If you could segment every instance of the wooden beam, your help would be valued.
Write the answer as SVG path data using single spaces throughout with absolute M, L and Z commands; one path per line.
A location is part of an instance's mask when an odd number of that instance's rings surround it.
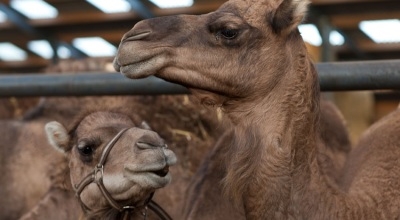
M 166 9 L 154 8 L 153 11 L 156 16 L 165 16 L 169 15 L 186 14 L 202 14 L 211 12 L 216 10 L 226 1 L 219 1 L 215 0 L 215 1 L 207 3 L 199 3 L 192 5 L 194 6 L 183 8 L 176 8 Z
M 137 14 L 132 12 L 107 14 L 100 12 L 94 11 L 96 12 L 83 12 L 65 13 L 60 15 L 53 19 L 42 19 L 32 20 L 29 22 L 32 26 L 37 27 L 49 27 L 53 26 L 74 25 L 85 25 L 95 23 L 113 22 L 117 22 L 123 20 L 138 20 L 141 18 Z
M 141 20 L 140 16 L 136 12 L 119 13 L 115 13 L 107 14 L 100 11 L 93 11 L 89 12 L 81 12 L 65 13 L 59 14 L 56 18 L 50 19 L 40 19 L 30 20 L 26 22 L 33 27 L 42 28 L 47 27 L 69 25 L 81 25 L 81 26 L 95 23 L 114 22 L 130 20 Z M 151 10 L 154 11 L 154 16 L 163 16 L 179 14 L 194 14 L 207 13 L 216 10 L 222 3 L 214 3 L 208 3 L 196 4 L 191 7 L 184 8 L 162 9 L 155 7 Z M 9 22 L 5 22 L 0 24 L 0 30 L 3 30 L 17 28 Z
M 330 17 L 330 18 L 332 25 L 341 29 L 357 29 L 360 22 L 366 20 L 372 20 L 393 19 L 399 19 L 400 17 L 400 11 L 395 11 L 393 12 L 380 12 L 363 14 L 339 15 L 334 15 Z
M 141 16 L 141 17 L 146 19 L 154 17 L 154 14 L 141 2 L 143 1 L 137 0 L 126 0 L 131 6 L 132 10 L 134 11 Z
M 400 54 L 400 43 L 382 43 L 378 44 L 370 40 L 357 40 L 357 42 L 356 43 L 358 48 L 362 51 L 366 53 L 371 52 L 399 52 Z M 345 52 L 350 51 L 350 47 L 349 49 L 348 46 L 343 45 L 345 46 L 341 46 L 335 47 L 338 52 Z
M 3 11 L 7 16 L 8 20 L 9 20 L 17 27 L 26 33 L 30 35 L 39 36 L 41 33 L 38 31 L 27 22 L 28 19 L 14 9 L 2 3 L 0 3 L 0 11 Z
M 59 39 L 66 42 L 71 42 L 74 38 L 79 37 L 88 37 L 99 36 L 112 43 L 115 42 L 120 42 L 121 39 L 124 33 L 128 31 L 130 29 L 111 29 L 109 30 L 90 30 L 86 31 L 70 32 L 59 32 L 55 33 L 55 36 Z
M 18 70 L 19 69 L 29 69 L 36 68 L 34 69 L 41 68 L 48 66 L 51 62 L 50 60 L 47 60 L 40 57 L 34 56 L 29 56 L 26 60 L 22 61 L 10 61 L 4 62 L 6 61 L 0 61 L 0 69 L 7 70 L 14 69 Z

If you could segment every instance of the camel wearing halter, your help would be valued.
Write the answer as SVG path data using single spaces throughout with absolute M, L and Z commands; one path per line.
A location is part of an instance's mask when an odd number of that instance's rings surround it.
M 218 126 L 217 110 L 209 109 L 189 101 L 190 97 L 186 95 L 162 96 L 121 96 L 81 97 L 50 97 L 42 98 L 39 104 L 24 115 L 24 120 L 14 120 L 0 121 L 0 131 L 4 134 L 1 138 L 0 147 L 0 165 L 2 187 L 0 189 L 0 219 L 17 219 L 30 210 L 37 204 L 43 204 L 43 200 L 52 201 L 55 192 L 53 178 L 57 178 L 61 164 L 65 162 L 62 154 L 50 149 L 43 128 L 47 122 L 55 120 L 63 124 L 69 124 L 72 118 L 81 112 L 95 107 L 99 110 L 122 107 L 130 110 L 130 116 L 138 122 L 145 121 L 162 136 L 179 159 L 178 164 L 170 168 L 170 172 L 174 179 L 168 186 L 157 191 L 153 199 L 175 219 L 179 219 L 184 200 L 185 190 L 205 154 L 211 147 L 221 132 L 214 129 Z M 50 72 L 64 71 L 69 73 L 77 71 L 86 72 L 103 69 L 104 64 L 102 60 L 97 61 L 93 59 L 63 62 L 52 68 Z M 61 205 L 56 210 L 60 213 L 65 206 Z
M 167 146 L 157 133 L 149 130 L 147 125 L 143 128 L 137 127 L 134 121 L 128 116 L 120 111 L 97 111 L 85 114 L 77 119 L 68 129 L 58 122 L 54 121 L 46 124 L 45 129 L 50 144 L 65 155 L 68 161 L 68 172 L 70 176 L 70 188 L 74 190 L 83 211 L 83 218 L 88 219 L 142 219 L 147 213 L 147 206 L 155 190 L 164 187 L 170 182 L 171 178 L 168 167 L 176 163 L 176 156 Z M 45 206 L 39 204 L 33 211 L 26 215 L 22 219 L 43 219 Z M 71 194 L 59 192 L 53 193 L 53 198 L 57 199 L 56 194 L 73 205 L 69 209 L 71 215 L 77 211 L 72 208 L 77 205 L 71 201 Z M 58 215 L 57 209 L 46 214 Z M 63 210 L 60 206 L 58 210 Z
M 297 28 L 306 13 L 308 0 L 231 0 L 222 5 L 216 12 L 198 16 L 184 15 L 158 18 L 142 21 L 124 35 L 114 62 L 115 69 L 132 78 L 140 78 L 152 75 L 187 86 L 203 103 L 221 107 L 231 122 L 233 129 L 233 137 L 225 154 L 227 171 L 224 181 L 227 192 L 239 204 L 243 204 L 246 219 L 392 219 L 399 218 L 400 193 L 400 168 L 398 136 L 400 125 L 394 116 L 380 123 L 368 133 L 358 150 L 364 152 L 351 154 L 345 173 L 351 170 L 353 177 L 347 184 L 349 187 L 347 191 L 342 190 L 325 176 L 317 159 L 317 148 L 318 124 L 320 113 L 318 76 Z M 371 141 L 368 136 L 373 136 L 378 141 Z M 380 134 L 380 128 L 386 132 Z M 350 179 L 347 173 L 344 179 Z

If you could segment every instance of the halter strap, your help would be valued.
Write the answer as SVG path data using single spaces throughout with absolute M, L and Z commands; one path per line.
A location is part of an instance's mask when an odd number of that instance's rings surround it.
M 124 128 L 118 133 L 117 134 L 108 144 L 104 149 L 102 155 L 98 164 L 97 167 L 102 166 L 103 166 L 108 156 L 108 155 L 112 148 L 122 135 L 125 132 L 130 128 Z
M 106 189 L 103 183 L 104 165 L 109 154 L 111 150 L 115 144 L 117 142 L 124 132 L 125 132 L 130 128 L 124 128 L 114 136 L 114 137 L 107 145 L 104 149 L 101 157 L 99 163 L 95 166 L 94 170 L 85 177 L 79 184 L 75 185 L 76 196 L 85 212 L 89 212 L 91 210 L 83 202 L 80 197 L 80 195 L 86 186 L 87 186 L 93 182 L 96 183 L 100 190 L 103 195 L 111 206 L 121 212 L 124 210 L 124 207 L 121 207 L 112 197 Z
M 155 201 L 151 200 L 150 200 L 148 204 L 148 207 L 154 212 L 163 220 L 172 220 L 172 219 L 164 209 L 158 204 Z

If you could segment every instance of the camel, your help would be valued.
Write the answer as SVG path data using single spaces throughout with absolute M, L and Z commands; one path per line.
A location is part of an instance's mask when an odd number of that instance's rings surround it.
M 169 167 L 175 164 L 177 160 L 176 155 L 167 146 L 165 142 L 158 134 L 151 130 L 147 124 L 137 127 L 136 123 L 127 115 L 120 111 L 96 111 L 83 114 L 74 121 L 68 129 L 60 123 L 55 121 L 49 122 L 45 125 L 46 132 L 49 143 L 57 150 L 63 153 L 68 162 L 68 172 L 70 176 L 70 183 L 65 187 L 75 190 L 76 198 L 72 197 L 68 192 L 53 188 L 49 194 L 54 197 L 47 204 L 53 205 L 57 199 L 57 195 L 61 195 L 57 202 L 69 201 L 70 215 L 75 212 L 76 203 L 71 202 L 71 198 L 77 199 L 82 208 L 84 219 L 141 219 L 147 215 L 147 207 L 155 190 L 164 187 L 170 182 L 171 178 Z M 43 210 L 47 207 L 42 204 L 21 219 L 44 219 Z M 54 219 L 61 219 L 58 212 L 46 212 L 58 216 Z
M 394 116 L 381 122 L 364 136 L 361 143 L 348 158 L 343 179 L 349 187 L 346 191 L 326 177 L 317 158 L 317 150 L 318 123 L 320 116 L 320 96 L 318 78 L 314 65 L 307 52 L 297 27 L 306 15 L 309 0 L 230 0 L 214 12 L 203 15 L 182 15 L 150 19 L 139 22 L 123 36 L 113 66 L 126 76 L 135 79 L 154 75 L 168 81 L 178 83 L 190 88 L 195 96 L 205 104 L 221 107 L 229 120 L 233 131 L 232 140 L 226 144 L 230 147 L 225 153 L 226 174 L 224 178 L 224 187 L 227 195 L 244 209 L 244 214 L 247 219 L 395 219 L 400 217 L 399 209 L 400 199 L 400 180 L 398 176 L 400 169 L 398 138 L 399 124 Z
M 61 198 L 63 191 L 54 186 L 53 178 L 57 178 L 62 163 L 67 163 L 63 159 L 63 155 L 51 150 L 47 141 L 43 128 L 46 123 L 54 120 L 64 124 L 69 124 L 71 119 L 81 112 L 96 106 L 100 110 L 123 107 L 130 110 L 130 117 L 137 118 L 137 122 L 146 121 L 163 137 L 168 144 L 169 148 L 173 150 L 179 159 L 177 164 L 169 169 L 174 179 L 167 187 L 158 190 L 153 199 L 174 219 L 181 219 L 181 210 L 183 206 L 185 190 L 205 154 L 214 144 L 215 140 L 219 137 L 223 130 L 214 128 L 220 127 L 217 110 L 205 107 L 190 101 L 191 97 L 187 95 L 131 96 L 71 97 L 49 97 L 41 98 L 40 103 L 23 116 L 24 119 L 0 120 L 0 131 L 4 134 L 1 138 L 0 146 L 1 152 L 0 157 L 2 186 L 0 190 L 0 219 L 17 219 L 37 205 L 54 198 Z M 85 72 L 101 70 L 105 65 L 102 60 L 88 59 L 70 62 L 63 62 L 56 66 L 48 68 L 51 73 L 60 72 L 73 72 L 80 71 Z M 57 209 L 60 213 L 63 206 Z M 59 191 L 61 195 L 53 195 Z
M 10 162 L 12 170 L 5 169 L 5 173 L 11 173 L 22 177 L 28 183 L 31 178 L 40 180 L 37 184 L 32 186 L 27 190 L 25 185 L 20 185 L 21 181 L 15 181 L 12 188 L 6 192 L 14 195 L 4 196 L 4 202 L 0 201 L 4 210 L 1 216 L 7 219 L 11 211 L 15 212 L 10 219 L 17 219 L 17 213 L 24 213 L 28 210 L 34 213 L 36 217 L 43 215 L 53 220 L 52 213 L 57 215 L 57 219 L 73 219 L 76 214 L 70 210 L 80 210 L 68 205 L 57 205 L 57 200 L 77 205 L 70 190 L 66 190 L 52 179 L 57 179 L 59 174 L 52 174 L 52 172 L 62 173 L 60 168 L 64 161 L 52 162 L 43 158 L 42 152 L 47 151 L 46 158 L 59 158 L 60 154 L 54 151 L 48 151 L 48 147 L 41 129 L 34 129 L 29 125 L 40 122 L 39 128 L 52 119 L 67 124 L 79 111 L 95 106 L 103 106 L 106 102 L 108 106 L 122 106 L 133 110 L 132 116 L 148 121 L 166 140 L 179 158 L 179 163 L 171 168 L 170 172 L 174 177 L 174 181 L 165 188 L 159 189 L 154 198 L 174 219 L 185 219 L 182 211 L 186 189 L 192 179 L 195 182 L 199 180 L 198 176 L 195 172 L 205 154 L 213 144 L 215 139 L 223 134 L 215 128 L 219 120 L 215 117 L 213 109 L 204 108 L 189 101 L 190 97 L 185 95 L 175 96 L 132 96 L 80 97 L 64 97 L 42 98 L 39 105 L 31 110 L 24 116 L 24 120 L 17 123 L 21 126 L 16 129 L 30 133 L 29 137 L 21 137 L 17 143 L 4 144 L 3 149 L 9 149 L 11 144 L 17 150 L 13 151 L 14 157 L 22 153 L 26 155 L 33 155 L 28 159 L 20 159 L 19 166 L 15 167 L 15 163 Z M 329 156 L 342 157 L 350 150 L 346 129 L 336 128 L 336 124 L 342 126 L 343 120 L 334 115 L 340 113 L 331 105 L 327 103 L 322 106 L 322 119 L 327 123 L 321 123 L 321 127 L 328 129 L 325 139 L 335 142 L 339 141 L 338 147 L 332 147 Z M 50 72 L 64 72 L 89 71 L 102 69 L 105 64 L 104 60 L 91 59 L 69 62 L 63 62 L 56 66 L 48 68 Z M 7 202 L 11 198 L 19 201 L 30 200 L 26 206 L 20 207 L 24 203 L 20 202 L 16 205 L 10 206 Z M 28 167 L 32 167 L 33 162 L 44 166 L 35 166 L 34 172 L 30 171 L 28 176 L 24 171 Z M 328 173 L 337 174 L 331 168 L 332 163 L 327 163 Z M 211 178 L 207 180 L 213 184 L 220 181 Z M 24 192 L 20 197 L 16 197 L 14 192 Z M 13 140 L 17 137 L 6 136 Z M 335 164 L 339 161 L 335 158 Z M 206 203 L 197 203 L 201 205 Z M 6 133 L 10 131 L 6 129 Z M 24 216 L 32 216 L 28 214 Z

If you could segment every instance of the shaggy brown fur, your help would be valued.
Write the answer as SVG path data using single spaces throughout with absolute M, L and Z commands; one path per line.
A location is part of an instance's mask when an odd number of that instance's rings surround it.
M 0 131 L 2 135 L 0 145 L 0 174 L 0 179 L 1 183 L 0 192 L 0 219 L 17 219 L 25 212 L 34 206 L 46 192 L 49 188 L 52 182 L 51 178 L 54 167 L 57 167 L 63 160 L 62 155 L 50 149 L 44 134 L 43 127 L 47 121 L 40 119 L 35 121 L 25 122 L 12 120 L 8 121 L 1 121 Z
M 222 193 L 223 191 L 222 181 L 226 174 L 226 166 L 224 163 L 226 156 L 224 152 L 228 152 L 230 147 L 229 143 L 233 138 L 233 131 L 227 131 L 219 140 L 215 146 L 214 150 L 210 151 L 195 175 L 187 191 L 187 196 L 185 204 L 185 219 L 203 219 L 228 220 L 233 219 L 237 220 L 241 219 L 245 219 L 244 210 L 240 208 L 242 204 L 238 206 L 233 203 L 231 199 Z M 341 171 L 346 160 L 347 155 L 351 149 L 349 137 L 342 116 L 338 110 L 332 103 L 321 100 L 321 111 L 320 130 L 318 140 L 318 160 L 325 175 L 332 181 L 338 183 L 341 179 Z
M 19 98 L 11 97 L 9 98 L 0 98 L 0 119 L 5 120 L 3 119 L 21 118 L 25 113 L 27 111 L 38 103 L 39 98 Z
M 349 189 L 345 192 L 327 178 L 317 158 L 320 111 L 318 78 L 313 64 L 307 52 L 303 41 L 296 27 L 305 15 L 308 0 L 232 0 L 227 2 L 214 12 L 200 16 L 183 15 L 151 19 L 140 22 L 131 30 L 124 35 L 114 63 L 115 68 L 130 78 L 138 78 L 155 75 L 169 81 L 180 83 L 194 90 L 197 97 L 205 103 L 222 107 L 232 124 L 233 138 L 228 144 L 231 148 L 225 153 L 227 170 L 225 181 L 226 189 L 233 198 L 243 205 L 246 219 L 399 219 L 400 188 L 398 151 L 397 124 L 386 120 L 379 124 L 385 132 L 375 129 L 367 133 L 379 141 L 361 141 L 360 151 L 366 151 L 362 157 L 351 154 L 348 161 L 358 161 L 356 165 L 347 165 L 346 171 L 352 170 L 348 166 L 355 168 Z

